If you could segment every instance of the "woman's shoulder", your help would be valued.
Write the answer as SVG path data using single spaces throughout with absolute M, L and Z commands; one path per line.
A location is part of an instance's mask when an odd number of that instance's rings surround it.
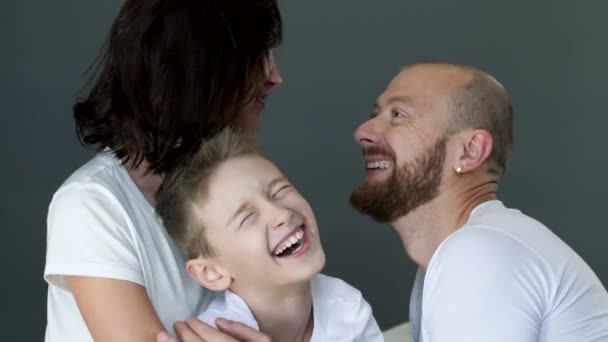
M 78 210 L 88 212 L 87 208 L 95 208 L 98 212 L 124 211 L 125 207 L 130 207 L 130 202 L 139 201 L 132 182 L 125 168 L 120 161 L 109 152 L 100 152 L 70 175 L 53 194 L 49 207 L 49 219 L 55 214 L 65 211 L 73 213 Z
M 74 171 L 72 173 L 63 183 L 56 192 L 62 191 L 65 188 L 73 187 L 79 185 L 81 186 L 98 184 L 102 186 L 112 187 L 112 185 L 120 182 L 122 173 L 126 172 L 123 166 L 118 159 L 115 158 L 111 152 L 100 152 L 91 159 Z

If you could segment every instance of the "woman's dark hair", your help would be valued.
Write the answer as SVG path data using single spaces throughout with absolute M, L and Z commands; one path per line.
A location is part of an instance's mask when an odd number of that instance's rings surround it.
M 145 159 L 149 164 L 149 170 L 155 173 L 164 173 L 196 152 L 201 142 L 229 124 L 238 116 L 245 105 L 259 95 L 266 76 L 266 64 L 269 50 L 281 43 L 282 35 L 282 21 L 276 0 L 127 0 L 114 21 L 106 43 L 94 65 L 95 71 L 91 91 L 86 97 L 77 101 L 73 108 L 79 140 L 85 145 L 93 145 L 99 150 L 109 148 L 124 162 L 130 161 L 138 165 Z

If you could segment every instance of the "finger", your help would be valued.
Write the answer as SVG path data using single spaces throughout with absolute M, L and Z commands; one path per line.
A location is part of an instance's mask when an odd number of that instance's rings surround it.
M 187 324 L 183 322 L 177 322 L 173 325 L 177 335 L 181 341 L 186 342 L 204 342 L 203 337 L 198 334 Z
M 157 342 L 178 342 L 176 338 L 169 335 L 166 332 L 162 331 L 164 332 L 160 332 L 157 336 Z
M 240 342 L 209 325 L 195 318 L 191 318 L 185 321 L 189 327 L 195 334 L 201 338 L 206 341 L 215 342 Z M 186 342 L 191 342 L 189 341 L 183 341 Z
M 270 337 L 246 325 L 239 322 L 232 321 L 220 318 L 216 319 L 216 324 L 220 330 L 235 338 L 239 341 L 244 342 L 271 342 Z

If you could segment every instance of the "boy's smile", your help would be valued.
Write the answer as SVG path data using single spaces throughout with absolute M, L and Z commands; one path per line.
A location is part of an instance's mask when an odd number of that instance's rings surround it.
M 307 252 L 310 245 L 306 227 L 304 223 L 303 224 L 296 226 L 286 237 L 281 240 L 273 250 L 273 254 L 276 258 L 280 258 L 297 257 Z

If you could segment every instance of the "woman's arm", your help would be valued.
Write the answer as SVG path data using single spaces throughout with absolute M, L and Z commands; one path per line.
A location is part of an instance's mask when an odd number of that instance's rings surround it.
M 104 278 L 77 276 L 66 277 L 67 283 L 73 294 L 79 309 L 94 340 L 98 342 L 110 341 L 115 342 L 150 342 L 155 341 L 158 334 L 165 330 L 151 303 L 144 287 L 138 284 L 127 281 Z

